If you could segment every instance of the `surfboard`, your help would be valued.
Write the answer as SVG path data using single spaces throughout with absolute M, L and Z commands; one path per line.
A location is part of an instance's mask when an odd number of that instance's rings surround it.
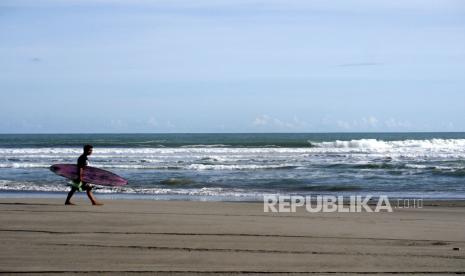
M 89 166 L 85 166 L 83 173 L 83 177 L 82 181 L 98 185 L 111 186 L 122 186 L 127 184 L 127 180 L 111 172 L 101 169 Z M 73 164 L 55 164 L 50 167 L 51 171 L 60 176 L 67 178 L 71 180 L 75 180 L 78 178 L 78 174 L 79 170 L 77 165 Z

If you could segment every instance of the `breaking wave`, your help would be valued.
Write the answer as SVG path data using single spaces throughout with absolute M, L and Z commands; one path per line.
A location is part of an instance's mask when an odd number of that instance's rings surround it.
M 446 150 L 459 149 L 464 150 L 465 144 L 465 139 L 439 139 L 417 140 L 386 141 L 374 139 L 360 139 L 358 140 L 342 141 L 338 140 L 329 142 L 321 142 L 317 143 L 313 142 L 311 143 L 314 147 L 325 148 L 347 148 L 370 149 L 378 149 L 376 150 L 391 149 L 402 148 L 406 149 L 410 148 L 425 149 L 442 149 Z

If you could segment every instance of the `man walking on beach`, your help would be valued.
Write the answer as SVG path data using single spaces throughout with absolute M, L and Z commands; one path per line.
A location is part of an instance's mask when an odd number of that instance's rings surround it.
M 96 200 L 92 192 L 93 186 L 85 182 L 82 182 L 83 176 L 84 167 L 88 166 L 88 159 L 87 157 L 91 155 L 93 150 L 93 145 L 85 145 L 83 148 L 83 154 L 78 158 L 77 165 L 79 170 L 78 175 L 78 179 L 74 180 L 70 191 L 65 202 L 65 205 L 74 205 L 70 200 L 74 193 L 78 190 L 80 191 L 85 190 L 87 194 L 93 205 L 104 205 Z

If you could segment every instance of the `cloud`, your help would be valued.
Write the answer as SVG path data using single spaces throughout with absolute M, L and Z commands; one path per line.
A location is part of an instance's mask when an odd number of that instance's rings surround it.
M 339 128 L 346 130 L 358 130 L 375 129 L 379 127 L 380 125 L 379 120 L 374 116 L 369 116 L 367 117 L 362 117 L 361 119 L 351 120 L 353 121 L 338 120 L 336 123 Z
M 338 127 L 343 129 L 348 130 L 352 128 L 352 127 L 351 123 L 344 121 L 340 120 L 339 119 L 336 123 Z
M 42 62 L 42 59 L 38 57 L 32 57 L 31 59 L 30 57 L 30 62 L 34 63 L 38 63 Z
M 253 124 L 255 126 L 261 126 L 276 127 L 281 128 L 285 127 L 286 128 L 290 128 L 294 126 L 291 123 L 285 122 L 277 118 L 270 117 L 269 115 L 261 115 L 259 116 L 258 116 L 254 119 Z
M 128 123 L 120 119 L 113 119 L 109 121 L 107 125 L 110 128 L 116 130 L 120 130 L 128 127 Z
M 385 120 L 384 124 L 387 128 L 400 129 L 410 128 L 411 127 L 411 123 L 407 121 L 403 121 L 392 118 L 388 118 L 390 119 Z
M 150 127 L 158 127 L 159 125 L 158 121 L 153 117 L 150 117 L 149 119 L 148 117 L 147 124 Z
M 379 121 L 376 117 L 372 116 L 370 116 L 366 118 L 364 116 L 361 121 L 362 125 L 371 126 L 369 127 L 374 127 L 378 126 Z
M 175 128 L 176 126 L 170 121 L 160 121 L 153 117 L 154 116 L 148 118 L 145 125 L 141 125 L 140 127 L 145 130 L 147 126 L 149 128 L 148 130 L 150 131 L 155 129 L 162 130 L 171 130 Z
M 302 120 L 295 115 L 290 121 L 285 121 L 281 119 L 272 117 L 268 115 L 264 114 L 258 116 L 253 120 L 252 125 L 256 127 L 265 128 L 273 130 L 286 130 L 303 131 L 307 130 L 310 125 L 308 122 Z
M 336 121 L 337 127 L 344 130 L 358 131 L 373 130 L 379 131 L 388 130 L 407 130 L 412 128 L 412 124 L 408 121 L 395 119 L 396 118 L 389 118 L 385 120 L 381 120 L 374 116 L 370 116 L 366 117 L 362 117 L 362 118 L 349 121 L 341 120 Z
M 170 121 L 166 121 L 165 124 L 167 128 L 172 129 L 176 128 L 176 125 L 174 124 Z
M 252 124 L 255 126 L 263 126 L 268 125 L 271 118 L 267 115 L 261 115 L 257 117 L 256 117 L 253 122 Z

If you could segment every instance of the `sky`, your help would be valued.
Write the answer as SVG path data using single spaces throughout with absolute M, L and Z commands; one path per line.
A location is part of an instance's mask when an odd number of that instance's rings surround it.
M 465 1 L 431 0 L 376 1 L 362 0 L 307 1 L 301 0 L 210 0 L 151 1 L 133 0 L 1 0 L 0 8 L 0 133 L 89 133 L 254 132 L 399 132 L 422 131 L 465 131 Z

